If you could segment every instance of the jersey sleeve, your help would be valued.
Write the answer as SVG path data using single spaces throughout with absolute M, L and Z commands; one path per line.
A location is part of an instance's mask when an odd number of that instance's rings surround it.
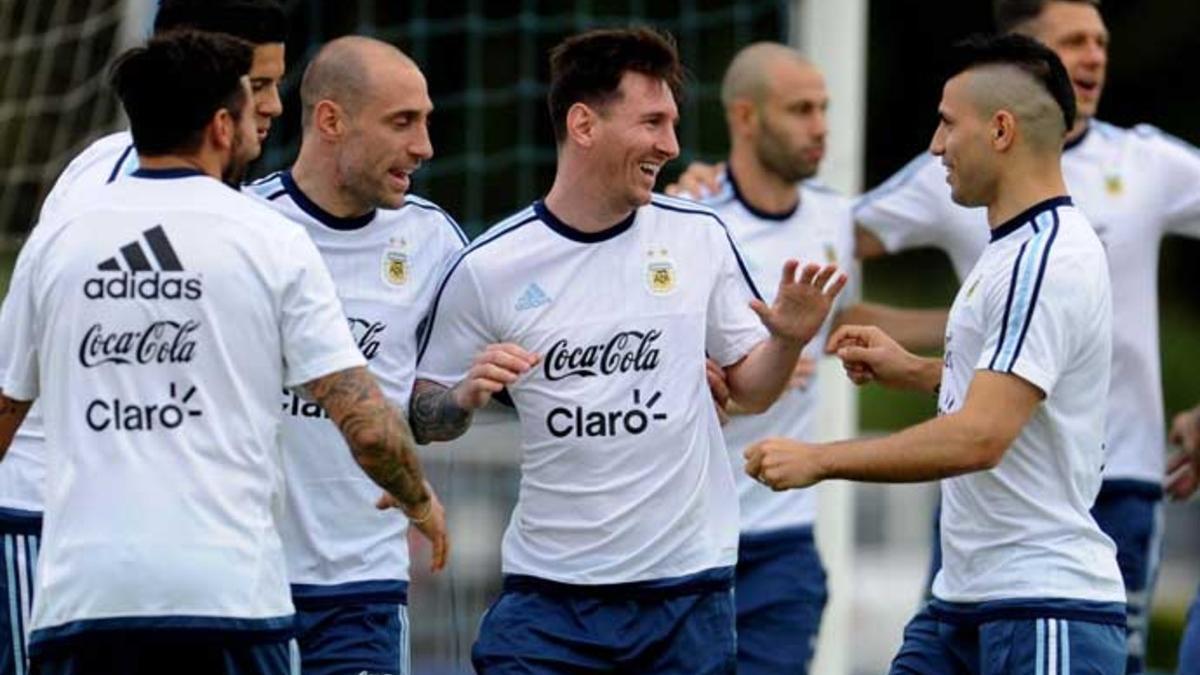
M 41 333 L 36 312 L 32 267 L 41 247 L 41 240 L 36 232 L 21 250 L 9 283 L 8 292 L 0 309 L 0 387 L 8 397 L 17 400 L 35 400 L 39 393 L 38 337 Z
M 1080 336 L 1093 328 L 1094 318 L 1088 314 L 1097 304 L 1095 294 L 1100 291 L 1092 287 L 1078 256 L 1066 256 L 1055 250 L 1059 226 L 1044 230 L 1027 242 L 1014 262 L 1003 274 L 997 273 L 986 282 L 986 338 L 976 369 L 1014 374 L 1049 395 L 1069 363 Z
M 427 380 L 446 386 L 453 386 L 465 377 L 476 354 L 494 340 L 485 322 L 486 309 L 472 270 L 461 254 L 450 266 L 442 281 L 420 332 L 416 378 Z
M 1163 211 L 1164 234 L 1175 234 L 1200 239 L 1200 149 L 1145 124 L 1135 128 L 1135 133 L 1144 137 L 1151 143 L 1158 160 L 1161 191 L 1161 207 Z
M 943 206 L 950 202 L 947 186 L 935 156 L 924 154 L 911 161 L 902 169 L 878 187 L 859 198 L 853 208 L 854 221 L 876 236 L 888 252 L 893 253 L 909 249 L 936 245 L 943 237 L 943 229 L 948 223 Z
M 731 237 L 722 225 L 713 245 L 716 256 L 717 279 L 709 299 L 706 329 L 706 352 L 722 367 L 730 366 L 744 357 L 750 350 L 767 337 L 768 333 L 758 317 L 748 305 L 753 298 L 761 298 Z
M 288 273 L 280 303 L 280 334 L 285 366 L 284 386 L 294 387 L 345 369 L 366 365 L 366 361 L 355 344 L 332 280 L 319 253 L 307 234 L 298 228 L 293 228 L 287 259 Z

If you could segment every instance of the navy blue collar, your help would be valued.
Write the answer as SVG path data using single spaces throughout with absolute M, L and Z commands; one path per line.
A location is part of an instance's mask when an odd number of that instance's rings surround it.
M 1044 212 L 1049 211 L 1061 206 L 1073 206 L 1072 198 L 1064 195 L 1044 200 L 1030 207 L 996 227 L 991 229 L 991 242 L 994 242 L 1012 233 Z
M 727 169 L 726 174 L 734 195 L 744 208 L 757 218 L 775 221 L 783 221 L 788 219 L 795 214 L 800 205 L 799 198 L 796 202 L 789 210 L 782 212 L 770 212 L 759 209 L 752 205 L 744 196 L 740 189 L 731 169 Z
M 139 168 L 130 175 L 135 177 L 149 179 L 171 179 L 195 176 L 208 176 L 204 172 L 194 168 L 188 167 L 172 167 L 159 169 L 145 168 Z
M 1064 144 L 1063 152 L 1066 152 L 1080 146 L 1087 137 L 1091 130 L 1090 121 L 1082 133 L 1076 138 Z
M 584 232 L 569 225 L 561 220 L 551 212 L 542 200 L 537 200 L 533 205 L 536 215 L 550 228 L 565 238 L 582 243 L 597 243 L 611 239 L 623 233 L 631 227 L 638 211 L 633 211 L 625 218 L 612 226 L 597 232 Z
M 360 216 L 344 217 L 335 216 L 322 208 L 304 194 L 294 180 L 289 170 L 281 173 L 280 177 L 284 188 L 297 206 L 310 216 L 330 228 L 335 230 L 348 231 L 360 229 L 368 225 L 374 218 L 377 213 L 374 209 Z

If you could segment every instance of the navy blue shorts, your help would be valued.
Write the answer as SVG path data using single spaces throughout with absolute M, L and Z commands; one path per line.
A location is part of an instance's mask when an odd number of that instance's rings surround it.
M 1091 513 L 1099 526 L 1117 545 L 1117 560 L 1126 590 L 1127 602 L 1128 675 L 1139 675 L 1145 671 L 1145 655 L 1150 607 L 1159 569 L 1163 534 L 1162 489 L 1158 484 L 1129 480 L 1104 480 Z M 941 565 L 940 534 L 935 513 L 935 524 L 932 561 L 926 587 L 926 598 L 930 597 L 929 590 L 933 577 Z
M 140 675 L 293 675 L 288 641 L 240 644 L 219 644 L 172 638 L 153 631 L 105 631 L 90 638 L 77 639 L 53 649 L 42 649 L 32 657 L 31 671 L 32 675 L 92 675 L 105 674 Z
M 471 657 L 477 672 L 485 675 L 621 673 L 648 673 L 690 675 L 732 675 L 737 672 L 733 598 L 731 593 L 732 567 L 668 581 L 593 587 L 564 585 L 524 576 L 506 576 L 504 590 L 483 618 Z
M 896 675 L 1124 675 L 1126 664 L 1124 610 L 1120 603 L 1092 603 L 1076 601 L 1045 601 L 1041 603 L 1006 601 L 965 605 L 932 600 L 906 625 L 903 643 L 888 672 Z
M 40 543 L 41 517 L 40 513 L 0 508 L 0 553 L 3 557 L 3 571 L 0 575 L 0 602 L 4 603 L 0 611 L 0 675 L 24 675 L 29 672 L 26 636 L 35 583 L 36 562 Z
M 298 601 L 296 618 L 297 640 L 302 675 L 359 675 L 364 672 L 373 675 L 410 675 L 409 628 L 407 605 L 398 603 L 349 603 L 317 608 L 305 607 Z
M 737 658 L 739 675 L 774 675 L 780 673 L 807 674 L 814 651 L 822 615 L 827 599 L 826 576 L 809 526 L 760 534 L 742 535 L 739 545 L 739 560 L 736 568 L 735 599 L 737 618 Z

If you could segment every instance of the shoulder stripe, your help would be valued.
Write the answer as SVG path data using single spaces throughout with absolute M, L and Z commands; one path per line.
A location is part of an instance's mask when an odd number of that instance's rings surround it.
M 501 229 L 499 225 L 494 228 L 495 234 L 478 238 L 461 251 L 456 257 L 441 279 L 427 315 L 420 323 L 418 341 L 417 363 L 419 364 L 428 346 L 429 340 L 432 333 L 442 295 L 450 279 L 467 256 L 481 249 L 491 243 L 529 223 L 537 221 L 538 217 L 532 213 L 532 209 L 525 209 L 529 212 L 526 218 Z
M 282 188 L 267 196 L 266 199 L 269 201 L 273 201 L 282 196 L 287 194 L 287 190 Z
M 741 254 L 729 231 L 728 227 L 714 211 L 700 205 L 655 194 L 652 200 L 652 205 L 666 210 L 710 217 L 720 226 L 731 249 L 744 279 L 754 297 L 759 300 L 763 300 L 762 296 L 755 285 Z M 672 204 L 684 204 L 688 206 L 678 206 Z
M 279 170 L 271 173 L 265 176 L 247 183 L 246 186 L 257 186 L 262 185 L 274 179 L 278 179 L 283 171 Z
M 442 215 L 460 241 L 464 246 L 469 243 L 469 239 L 456 221 L 450 214 L 435 203 L 413 195 L 408 195 L 405 199 L 405 205 L 410 205 L 419 208 L 436 212 Z
M 1039 214 L 1035 221 L 1041 224 L 1038 233 L 1025 243 L 1014 264 L 1009 290 L 1009 299 L 1001 329 L 1001 337 L 988 367 L 992 370 L 1011 372 L 1021 349 L 1035 310 L 1050 251 L 1059 229 L 1057 209 Z
M 134 149 L 134 145 L 130 143 L 121 154 L 113 167 L 109 176 L 106 182 L 111 183 L 115 181 L 122 167 L 131 153 Z

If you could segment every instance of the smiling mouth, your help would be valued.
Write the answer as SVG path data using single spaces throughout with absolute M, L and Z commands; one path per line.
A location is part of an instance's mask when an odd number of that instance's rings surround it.
M 655 180 L 659 171 L 661 166 L 657 164 L 646 162 L 641 162 L 638 166 L 640 172 L 645 176 L 653 180 Z

